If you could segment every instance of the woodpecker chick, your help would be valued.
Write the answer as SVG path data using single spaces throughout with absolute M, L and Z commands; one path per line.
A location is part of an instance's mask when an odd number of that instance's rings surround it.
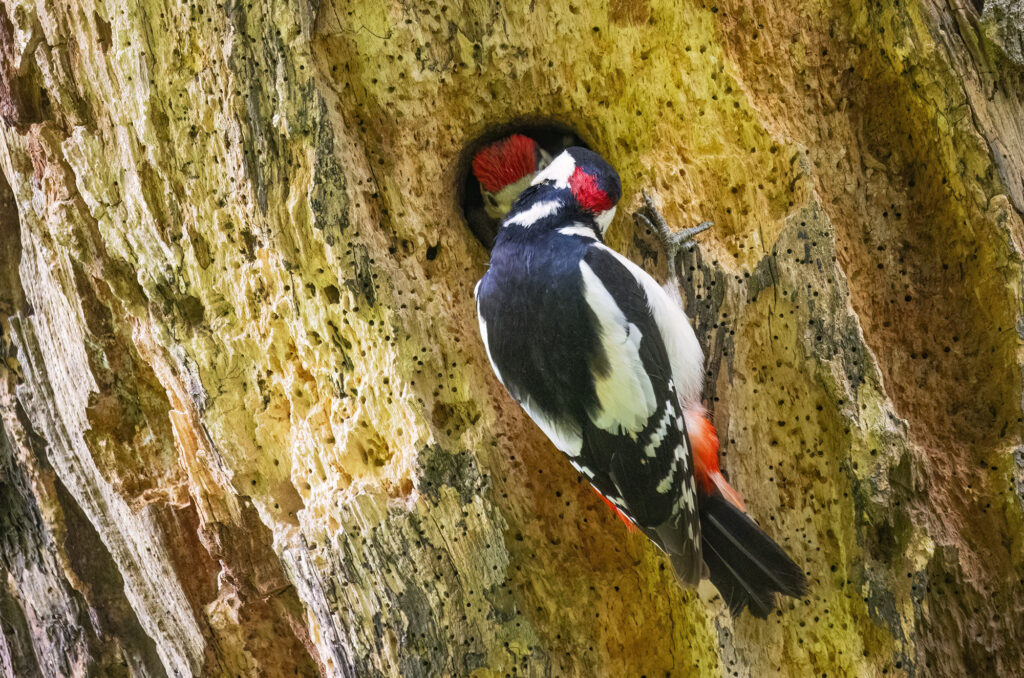
M 531 138 L 520 134 L 512 134 L 489 144 L 476 153 L 472 162 L 473 173 L 479 182 L 485 210 L 489 217 L 500 220 L 509 212 L 516 198 L 530 183 L 536 174 L 550 163 L 552 157 Z
M 496 236 L 489 270 L 475 288 L 480 330 L 495 375 L 541 429 L 626 521 L 635 525 L 668 554 L 681 584 L 694 587 L 702 577 L 710 577 L 735 615 L 746 608 L 763 618 L 774 608 L 776 592 L 798 597 L 806 587 L 803 572 L 742 510 L 742 502 L 718 470 L 717 438 L 700 402 L 704 369 L 703 353 L 681 305 L 639 267 L 603 243 L 622 191 L 617 172 L 595 152 L 573 146 L 554 159 L 517 198 Z

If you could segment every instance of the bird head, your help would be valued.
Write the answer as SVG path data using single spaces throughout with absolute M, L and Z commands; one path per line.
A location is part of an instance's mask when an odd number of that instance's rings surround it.
M 532 186 L 549 185 L 557 189 L 567 189 L 579 210 L 593 217 L 603 236 L 614 216 L 617 203 L 621 197 L 622 192 L 621 181 L 615 169 L 598 154 L 582 147 L 570 147 L 558 156 L 545 168 L 533 178 Z
M 475 153 L 472 163 L 473 174 L 479 182 L 486 212 L 491 218 L 501 219 L 509 212 L 516 198 L 530 183 L 537 171 L 543 169 L 552 159 L 532 138 L 519 134 L 513 134 L 488 144 Z

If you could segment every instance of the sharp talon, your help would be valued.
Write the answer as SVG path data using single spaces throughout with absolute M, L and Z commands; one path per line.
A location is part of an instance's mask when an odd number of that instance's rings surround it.
M 679 231 L 674 237 L 681 241 L 686 241 L 691 239 L 692 237 L 709 229 L 713 226 L 713 222 L 702 222 L 702 223 L 694 227 Z
M 650 220 L 647 216 L 638 211 L 633 213 L 634 220 L 638 225 L 643 226 L 649 228 L 653 231 L 657 230 Z
M 645 190 L 641 190 L 643 205 L 633 213 L 634 222 L 639 226 L 645 226 L 653 230 L 660 240 L 671 269 L 679 252 L 694 250 L 697 244 L 693 237 L 707 230 L 713 226 L 713 222 L 705 221 L 691 228 L 674 231 L 667 223 L 660 211 L 655 205 L 652 196 Z
M 655 208 L 654 207 L 653 200 L 649 194 L 647 193 L 646 189 L 642 189 L 641 194 L 646 206 L 651 209 Z

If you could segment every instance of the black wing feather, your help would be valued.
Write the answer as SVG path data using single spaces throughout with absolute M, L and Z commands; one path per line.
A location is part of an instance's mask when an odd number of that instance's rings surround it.
M 604 284 L 628 322 L 636 326 L 641 332 L 640 357 L 653 387 L 657 406 L 643 430 L 634 437 L 613 434 L 597 428 L 589 420 L 584 426 L 584 436 L 591 458 L 607 475 L 627 514 L 660 546 L 673 556 L 672 561 L 681 580 L 695 585 L 703 572 L 698 505 L 691 452 L 677 392 L 672 382 L 671 365 L 663 339 L 641 284 L 617 258 L 604 248 L 590 247 L 583 260 Z M 645 449 L 665 418 L 665 433 L 651 457 Z M 690 502 L 679 501 L 688 494 Z

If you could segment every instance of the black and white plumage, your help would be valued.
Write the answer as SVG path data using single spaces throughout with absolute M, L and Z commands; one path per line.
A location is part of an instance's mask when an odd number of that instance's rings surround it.
M 503 384 L 547 435 L 594 486 L 670 554 L 684 583 L 695 585 L 703 572 L 695 478 L 677 389 L 699 391 L 704 359 L 690 325 L 650 276 L 600 241 L 621 192 L 617 175 L 597 154 L 575 147 L 560 156 L 519 199 L 497 236 L 489 270 L 478 286 L 477 299 L 481 330 L 492 365 Z M 573 180 L 587 185 L 602 211 L 587 209 L 572 192 Z
M 699 408 L 704 356 L 683 310 L 646 272 L 602 243 L 622 190 L 617 173 L 599 155 L 576 146 L 559 155 L 518 198 L 496 237 L 488 272 L 477 285 L 476 297 L 481 333 L 493 370 L 512 396 L 591 484 L 669 555 L 680 582 L 692 587 L 709 574 L 735 611 L 749 604 L 754 613 L 766 613 L 777 589 L 795 596 L 802 587 L 802 574 L 773 542 L 728 501 L 725 508 L 707 501 L 695 475 L 694 456 L 686 426 L 688 408 Z M 732 512 L 748 522 L 789 564 L 780 587 L 771 573 L 746 576 L 729 571 L 736 548 L 726 531 L 736 522 Z M 752 562 L 739 567 L 759 570 L 756 543 Z M 702 506 L 713 508 L 715 516 L 702 515 Z M 706 563 L 717 566 L 718 572 L 709 572 Z M 721 556 L 726 544 L 734 550 Z

